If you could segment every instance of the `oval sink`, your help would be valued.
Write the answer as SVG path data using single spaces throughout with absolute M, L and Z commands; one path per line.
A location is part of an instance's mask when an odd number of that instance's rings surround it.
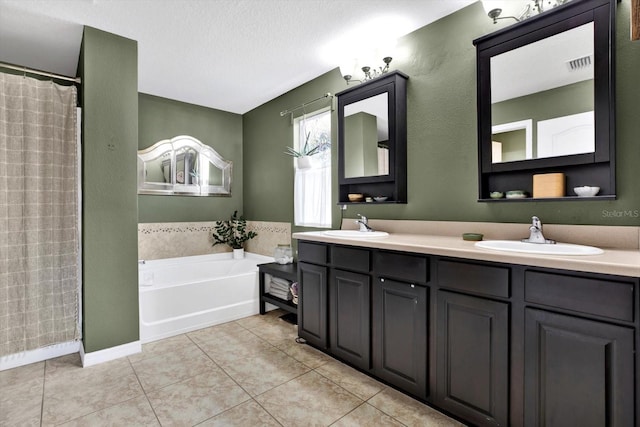
M 356 230 L 328 230 L 323 233 L 331 237 L 348 238 L 368 238 L 385 237 L 389 235 L 387 232 L 381 231 L 376 231 L 364 232 Z
M 561 243 L 551 244 L 540 244 L 517 241 L 497 240 L 482 241 L 475 243 L 476 247 L 487 249 L 510 252 L 527 253 L 549 255 L 595 255 L 604 253 L 604 251 L 596 247 Z

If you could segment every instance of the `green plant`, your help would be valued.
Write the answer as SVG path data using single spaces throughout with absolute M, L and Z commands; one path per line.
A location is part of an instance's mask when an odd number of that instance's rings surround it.
M 322 151 L 327 148 L 322 144 L 317 144 L 313 147 L 309 147 L 309 139 L 312 132 L 307 132 L 305 143 L 302 150 L 298 151 L 288 146 L 286 148 L 285 154 L 290 155 L 294 157 L 312 156 Z
M 213 246 L 220 244 L 226 244 L 235 249 L 242 249 L 245 242 L 257 236 L 256 232 L 246 230 L 246 221 L 242 216 L 238 216 L 235 210 L 233 214 L 228 221 L 216 221 L 215 226 L 215 231 L 212 236 L 214 241 Z

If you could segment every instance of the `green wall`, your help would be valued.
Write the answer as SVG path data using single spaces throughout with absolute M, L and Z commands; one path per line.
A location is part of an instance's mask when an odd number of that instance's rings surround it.
M 224 158 L 233 162 L 232 177 L 232 193 L 230 197 L 211 197 L 144 195 L 138 195 L 138 219 L 140 223 L 155 222 L 176 222 L 211 221 L 228 218 L 235 210 L 242 212 L 243 206 L 243 163 L 242 140 L 242 115 L 240 115 L 145 94 L 139 94 L 139 126 L 138 149 L 144 149 L 161 140 L 172 138 L 179 135 L 189 135 L 212 147 Z
M 640 126 L 636 105 L 640 95 L 640 84 L 635 77 L 640 66 L 640 43 L 629 41 L 629 18 L 630 0 L 623 0 L 617 7 L 617 104 L 617 201 L 570 201 L 511 203 L 477 203 L 476 71 L 476 56 L 472 40 L 505 26 L 508 22 L 495 25 L 488 19 L 480 1 L 400 39 L 398 45 L 410 53 L 407 57 L 394 59 L 391 65 L 411 76 L 408 83 L 408 203 L 404 205 L 350 205 L 344 215 L 353 218 L 357 212 L 372 218 L 395 219 L 516 222 L 527 222 L 534 213 L 546 223 L 619 225 L 640 225 L 640 191 L 638 187 L 637 166 L 640 159 Z M 244 140 L 244 206 L 247 217 L 256 220 L 293 221 L 293 168 L 290 158 L 282 154 L 284 147 L 292 144 L 292 129 L 288 117 L 279 117 L 279 111 L 316 98 L 326 92 L 335 93 L 347 87 L 337 68 L 245 114 L 243 126 Z M 334 170 L 334 199 L 337 203 L 336 143 L 332 146 Z M 339 224 L 340 212 L 337 206 L 333 210 L 334 227 Z M 333 141 L 336 134 L 334 117 Z
M 83 239 L 83 331 L 84 350 L 88 353 L 139 340 L 137 249 L 136 155 L 138 132 L 137 42 L 85 26 L 82 44 L 79 73 L 82 78 L 83 120 L 82 124 L 83 218 L 82 223 Z

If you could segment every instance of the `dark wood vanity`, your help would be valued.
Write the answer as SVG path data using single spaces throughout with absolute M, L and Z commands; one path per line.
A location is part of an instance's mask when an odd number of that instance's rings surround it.
M 639 383 L 635 374 L 640 367 L 634 349 L 639 341 L 639 278 L 399 251 L 307 240 L 298 243 L 298 277 L 300 285 L 299 336 L 315 347 L 469 424 L 487 426 L 638 426 Z

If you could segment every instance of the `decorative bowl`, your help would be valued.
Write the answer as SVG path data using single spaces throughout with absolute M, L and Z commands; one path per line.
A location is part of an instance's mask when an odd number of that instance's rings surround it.
M 351 193 L 347 195 L 350 202 L 360 202 L 364 200 L 364 195 L 361 193 Z
M 528 197 L 528 193 L 526 191 L 520 190 L 512 190 L 506 192 L 506 198 L 509 199 L 519 199 Z
M 377 202 L 382 202 L 387 200 L 389 198 L 386 196 L 377 196 L 372 198 Z
M 578 187 L 574 187 L 574 193 L 580 197 L 591 197 L 596 196 L 599 191 L 600 191 L 600 187 L 594 186 L 582 186 Z
M 500 199 L 504 197 L 504 193 L 499 191 L 494 191 L 489 193 L 490 197 L 490 198 L 495 199 Z

